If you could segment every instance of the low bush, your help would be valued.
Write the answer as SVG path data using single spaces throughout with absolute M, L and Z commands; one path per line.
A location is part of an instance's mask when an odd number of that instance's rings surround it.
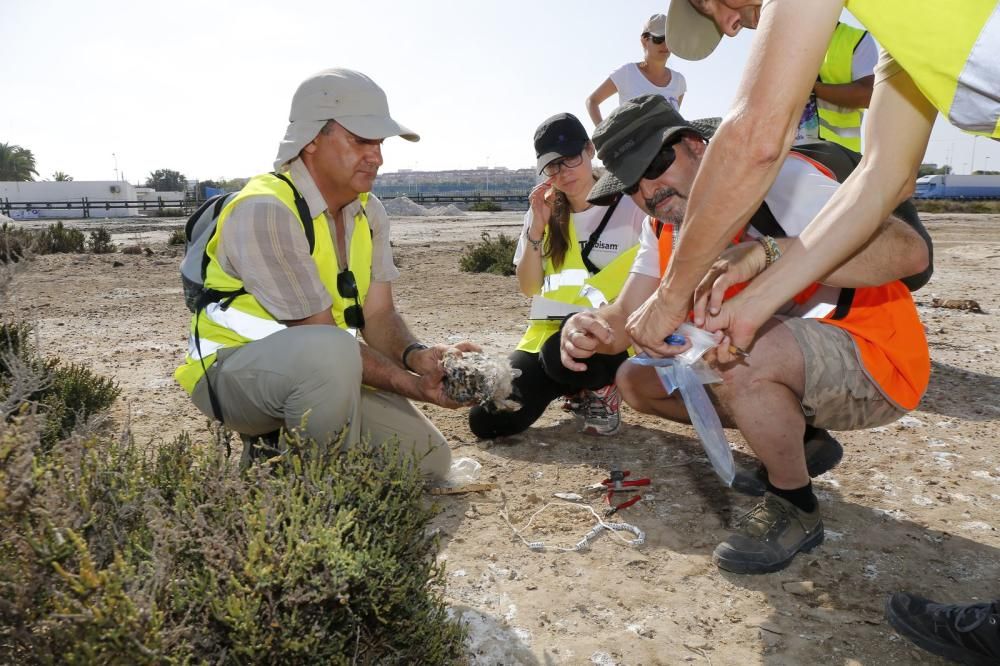
M 168 246 L 182 246 L 186 244 L 186 237 L 184 228 L 179 228 L 173 230 L 168 238 Z
M 100 227 L 91 231 L 89 235 L 88 244 L 89 249 L 95 254 L 101 254 L 112 253 L 116 251 L 116 247 L 112 241 L 111 233 L 104 227 Z
M 35 236 L 28 230 L 17 227 L 5 221 L 0 227 L 0 262 L 7 263 L 17 263 L 33 250 L 33 246 L 35 242 Z
M 513 275 L 515 271 L 513 259 L 517 244 L 516 240 L 501 233 L 494 240 L 488 232 L 483 232 L 481 242 L 477 244 L 466 248 L 459 260 L 460 269 L 465 272 L 490 273 L 501 275 Z
M 435 561 L 436 541 L 426 530 L 433 510 L 423 502 L 419 471 L 393 447 L 362 445 L 340 456 L 292 437 L 289 452 L 241 475 L 219 447 L 197 447 L 186 437 L 147 451 L 130 442 L 76 438 L 41 454 L 33 419 L 20 417 L 0 437 L 0 579 L 5 604 L 0 604 L 0 661 L 6 663 L 169 664 L 447 664 L 461 661 L 464 629 L 450 620 L 441 596 L 444 571 Z
M 988 200 L 956 200 L 934 199 L 913 199 L 914 204 L 919 212 L 936 213 L 981 214 L 1000 214 L 1000 201 Z
M 77 229 L 65 227 L 61 220 L 54 225 L 50 225 L 40 232 L 37 253 L 42 254 L 65 253 L 83 253 L 85 246 L 85 236 L 83 232 Z
M 502 207 L 492 199 L 485 199 L 485 200 L 474 202 L 469 207 L 469 211 L 480 212 L 498 212 L 502 210 Z
M 0 326 L 0 405 L 7 405 L 7 411 L 12 411 L 20 403 L 34 404 L 42 418 L 40 422 L 40 442 L 46 450 L 68 436 L 90 417 L 108 408 L 120 394 L 120 387 L 111 380 L 96 375 L 84 366 L 63 363 L 59 358 L 43 358 L 35 350 L 30 326 L 24 323 L 2 322 Z

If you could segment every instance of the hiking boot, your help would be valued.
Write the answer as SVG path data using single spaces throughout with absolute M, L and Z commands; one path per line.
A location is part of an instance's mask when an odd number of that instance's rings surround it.
M 841 460 L 843 456 L 843 446 L 826 430 L 807 426 L 804 435 L 804 449 L 808 474 L 812 479 L 834 468 Z M 738 470 L 732 485 L 733 489 L 740 493 L 752 496 L 761 496 L 767 491 L 768 474 L 764 465 L 760 463 L 754 473 L 747 470 Z
M 784 568 L 789 564 L 796 553 L 810 551 L 823 542 L 824 530 L 819 508 L 810 513 L 801 510 L 788 501 L 771 493 L 766 493 L 760 503 L 736 522 L 737 531 L 717 546 L 713 554 L 713 561 L 722 569 L 739 574 L 754 574 L 774 572 Z
M 241 469 L 249 468 L 254 462 L 263 462 L 281 453 L 280 446 L 281 429 L 272 432 L 254 436 L 246 435 L 241 435 L 243 450 L 240 463 Z
M 955 662 L 975 666 L 986 666 L 1000 664 L 1000 600 L 992 602 L 948 605 L 940 604 L 919 596 L 901 592 L 891 595 L 886 604 L 886 619 L 897 632 L 925 650 Z
M 619 430 L 621 421 L 620 415 L 621 397 L 616 385 L 612 383 L 595 391 L 586 391 L 585 403 L 582 408 L 584 418 L 583 433 L 608 436 L 614 434 Z

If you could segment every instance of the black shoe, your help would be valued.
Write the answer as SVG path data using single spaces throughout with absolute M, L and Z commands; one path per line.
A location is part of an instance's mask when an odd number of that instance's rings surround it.
M 254 436 L 240 435 L 244 446 L 240 464 L 242 468 L 247 468 L 255 462 L 262 462 L 281 454 L 280 442 L 281 430 L 277 430 L 272 432 Z
M 843 447 L 829 432 L 825 430 L 807 426 L 804 437 L 804 446 L 807 470 L 810 477 L 814 478 L 832 469 L 843 459 Z M 743 469 L 738 470 L 735 478 L 731 487 L 739 493 L 752 496 L 761 496 L 766 492 L 768 479 L 768 475 L 765 466 L 761 463 L 754 472 Z
M 995 666 L 1000 663 L 1000 601 L 970 604 L 943 605 L 918 596 L 900 592 L 892 595 L 886 602 L 886 617 L 891 626 L 900 634 L 925 650 L 958 663 L 974 666 Z

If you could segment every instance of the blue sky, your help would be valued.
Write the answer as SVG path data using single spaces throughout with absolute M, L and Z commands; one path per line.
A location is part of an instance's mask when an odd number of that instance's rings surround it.
M 171 168 L 197 179 L 246 176 L 268 169 L 285 126 L 291 94 L 303 78 L 324 67 L 340 66 L 363 70 L 386 90 L 394 117 L 423 135 L 419 144 L 392 138 L 386 142 L 384 171 L 492 166 L 525 167 L 533 162 L 531 139 L 536 124 L 553 113 L 569 110 L 590 125 L 582 100 L 618 65 L 641 58 L 638 35 L 645 17 L 666 10 L 666 0 L 619 3 L 560 0 L 450 0 L 345 2 L 341 0 L 287 2 L 191 0 L 155 3 L 138 0 L 3 0 L 0 4 L 0 28 L 7 56 L 0 65 L 0 140 L 33 150 L 42 179 L 61 169 L 79 180 L 112 179 L 117 168 L 131 181 L 144 180 L 152 169 Z M 729 107 L 753 33 L 745 32 L 704 61 L 694 63 L 672 58 L 669 65 L 685 73 L 689 87 L 682 111 L 689 118 L 724 114 Z M 951 162 L 958 173 L 970 171 L 974 140 L 939 120 L 926 161 Z M 1000 143 L 978 139 L 974 166 L 1000 169 Z M 606 116 L 616 97 L 603 106 Z

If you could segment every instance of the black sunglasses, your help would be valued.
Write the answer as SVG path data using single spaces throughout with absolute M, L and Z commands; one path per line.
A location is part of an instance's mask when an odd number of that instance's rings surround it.
M 363 329 L 365 325 L 363 310 L 359 301 L 359 293 L 355 277 L 352 271 L 345 269 L 337 274 L 337 291 L 342 298 L 349 299 L 353 298 L 355 304 L 345 308 L 344 313 L 345 322 L 348 327 L 356 329 Z
M 659 45 L 663 44 L 665 41 L 665 35 L 663 36 L 652 35 L 651 33 L 644 33 L 642 36 L 651 40 L 654 44 Z
M 643 179 L 654 180 L 660 177 L 664 172 L 668 170 L 675 160 L 676 154 L 674 148 L 676 141 L 663 147 L 660 152 L 656 155 L 638 181 L 634 184 L 623 189 L 624 192 L 629 195 L 635 194 L 639 190 L 639 185 Z

